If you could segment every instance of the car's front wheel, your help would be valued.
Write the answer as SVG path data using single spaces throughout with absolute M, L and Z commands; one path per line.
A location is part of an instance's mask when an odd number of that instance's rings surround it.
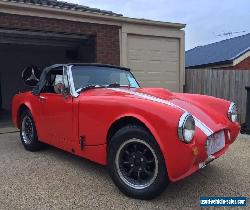
M 134 198 L 143 199 L 152 199 L 160 194 L 164 190 L 168 183 L 168 179 L 164 159 L 158 146 L 154 138 L 146 129 L 136 125 L 130 125 L 120 129 L 112 138 L 109 145 L 108 156 L 108 160 L 111 176 L 113 180 L 120 190 L 127 195 Z
M 43 144 L 42 143 L 38 141 L 37 133 L 35 124 L 31 114 L 28 110 L 27 110 L 23 112 L 21 116 L 21 122 L 20 135 L 21 141 L 26 150 L 31 151 L 35 151 L 40 150 L 43 146 Z

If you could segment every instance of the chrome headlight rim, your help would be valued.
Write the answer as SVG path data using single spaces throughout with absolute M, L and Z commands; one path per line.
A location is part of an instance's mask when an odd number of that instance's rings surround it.
M 228 117 L 230 121 L 234 123 L 238 122 L 238 114 L 237 105 L 233 102 L 231 102 L 228 110 Z
M 186 112 L 180 117 L 180 119 L 178 125 L 178 136 L 181 141 L 185 143 L 191 143 L 191 142 L 193 139 L 195 132 L 195 122 L 194 118 L 190 113 Z M 193 132 L 191 137 L 187 138 L 187 136 L 185 136 L 185 132 L 184 132 L 186 128 L 184 127 L 188 124 L 186 123 L 189 122 L 191 121 L 193 127 L 192 132 Z

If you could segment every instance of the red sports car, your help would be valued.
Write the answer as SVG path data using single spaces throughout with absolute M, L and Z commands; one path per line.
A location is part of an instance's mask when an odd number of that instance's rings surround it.
M 193 94 L 174 93 L 162 88 L 141 88 L 129 69 L 110 65 L 92 64 L 59 64 L 44 69 L 40 77 L 39 81 L 31 92 L 20 93 L 14 96 L 13 101 L 12 114 L 14 123 L 20 130 L 20 135 L 22 143 L 27 150 L 34 151 L 41 149 L 44 144 L 48 144 L 109 167 L 111 177 L 120 190 L 128 196 L 141 199 L 152 199 L 161 193 L 166 187 L 169 182 L 175 182 L 188 176 L 222 155 L 235 140 L 239 132 L 240 126 L 237 120 L 237 109 L 234 103 L 213 97 Z M 23 73 L 23 77 L 28 85 L 38 81 L 37 75 L 33 68 Z

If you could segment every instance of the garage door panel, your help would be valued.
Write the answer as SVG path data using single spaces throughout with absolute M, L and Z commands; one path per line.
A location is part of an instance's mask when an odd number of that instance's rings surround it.
M 177 52 L 170 53 L 163 50 L 159 52 L 158 51 L 154 51 L 147 49 L 149 50 L 129 50 L 128 53 L 128 59 L 131 60 L 140 60 L 151 61 L 149 60 L 156 61 L 162 61 L 166 60 L 172 62 L 179 62 L 179 56 L 177 53 Z
M 179 40 L 172 38 L 154 37 L 146 36 L 128 35 L 128 65 L 132 70 L 137 79 L 142 86 L 161 87 L 168 88 L 175 91 L 179 91 L 179 74 L 180 70 L 179 61 L 180 57 L 179 48 Z
M 170 91 L 176 91 L 177 88 L 178 90 L 178 84 L 177 86 L 176 82 L 167 82 L 163 83 L 159 81 L 147 81 L 147 83 L 143 82 L 140 82 L 139 80 L 139 82 L 142 87 L 148 85 L 151 87 L 160 87 L 158 86 L 164 84 L 162 85 L 167 86 Z
M 173 72 L 163 72 L 165 73 L 157 72 L 152 72 L 154 73 L 149 72 L 148 71 L 147 76 L 149 76 L 151 80 L 159 80 L 163 82 L 165 82 L 167 80 L 165 79 L 166 77 L 168 82 L 169 81 L 174 81 L 174 82 L 179 78 L 177 78 L 175 73 Z M 161 79 L 160 79 L 162 76 L 163 74 L 164 78 Z
M 143 75 L 147 81 L 151 75 L 157 77 L 156 79 L 161 80 L 167 79 L 167 81 L 170 74 L 171 76 L 171 78 L 175 78 L 175 81 L 178 81 L 178 76 L 180 75 L 175 72 L 179 70 L 175 67 L 167 69 L 166 68 L 163 64 L 162 66 L 161 64 L 162 68 L 159 68 L 159 67 L 152 64 L 152 65 L 149 64 L 143 68 L 143 64 L 142 66 L 139 65 L 135 66 L 139 68 L 134 68 L 133 71 L 134 75 L 138 76 L 136 77 Z
M 168 49 L 164 49 L 162 50 L 160 51 L 162 52 L 156 52 L 158 53 L 152 52 L 150 52 L 150 56 L 156 56 L 156 55 L 161 58 L 165 60 L 166 59 L 171 59 L 171 61 L 174 57 L 177 61 L 179 57 L 178 52 L 170 52 L 166 50 Z M 164 46 L 167 47 L 169 46 Z
M 132 66 L 132 68 L 131 69 L 135 71 L 143 71 L 141 70 L 148 72 L 161 72 L 163 73 L 167 71 L 168 72 L 178 72 L 179 67 L 176 64 L 176 62 L 171 62 L 147 61 L 149 62 L 137 61 L 132 60 L 131 59 L 129 68 L 130 67 Z
M 152 87 L 157 87 L 162 83 L 159 81 L 147 81 L 147 84 L 151 85 L 149 86 Z M 145 83 L 142 83 L 143 86 L 145 86 Z
M 177 39 L 171 38 L 167 38 L 157 37 L 153 39 L 147 36 L 141 36 L 129 35 L 129 43 L 131 44 L 130 49 L 131 50 L 143 50 L 148 49 L 152 51 L 159 52 L 160 52 L 163 50 L 167 53 L 176 53 L 176 50 L 179 46 L 179 40 Z M 168 47 L 163 49 L 161 49 L 162 46 Z M 145 41 L 148 44 L 146 45 L 145 46 Z
M 145 59 L 145 56 L 147 52 L 144 50 L 129 50 L 128 57 L 128 59 L 135 60 L 141 60 Z
M 147 81 L 147 83 L 143 82 L 140 82 L 139 80 L 139 84 L 143 87 L 147 85 L 149 85 L 151 87 L 160 87 L 158 86 L 162 83 L 159 81 Z
M 175 72 L 175 74 L 178 70 L 178 65 L 177 67 L 176 63 L 168 62 L 148 62 L 145 64 L 144 65 L 146 69 L 146 71 L 153 72 L 162 72 L 160 73 L 169 72 Z
M 169 90 L 174 92 L 178 92 L 179 86 L 180 85 L 175 82 L 167 82 L 165 85 L 167 86 Z
M 163 74 L 159 73 L 160 74 L 156 73 L 150 73 L 134 74 L 137 75 L 139 80 L 144 81 L 144 80 L 151 81 L 159 81 L 163 83 L 169 82 L 173 83 L 174 81 L 175 83 L 178 78 L 177 79 L 176 74 L 169 72 L 167 72 Z M 163 75 L 164 77 L 161 76 Z M 149 78 L 146 77 L 151 77 Z

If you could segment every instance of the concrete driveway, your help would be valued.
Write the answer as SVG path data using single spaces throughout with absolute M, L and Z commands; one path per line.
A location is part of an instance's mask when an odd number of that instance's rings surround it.
M 166 191 L 159 197 L 152 201 L 142 201 L 129 198 L 119 192 L 112 182 L 105 167 L 100 166 L 83 159 L 53 148 L 34 153 L 25 151 L 19 140 L 19 133 L 11 133 L 7 134 L 0 134 L 0 209 L 103 209 L 184 209 L 194 209 L 199 208 L 199 196 L 249 196 L 250 190 L 250 137 L 241 135 L 237 141 L 224 156 L 213 162 L 208 166 L 195 174 L 179 182 L 170 184 Z

